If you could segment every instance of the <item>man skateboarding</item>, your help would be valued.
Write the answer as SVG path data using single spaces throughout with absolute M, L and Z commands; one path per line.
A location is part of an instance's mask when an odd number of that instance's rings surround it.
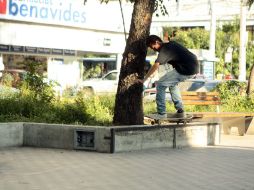
M 180 90 L 177 84 L 186 80 L 193 77 L 194 75 L 198 73 L 198 64 L 197 57 L 186 48 L 178 43 L 174 41 L 170 40 L 169 42 L 165 43 L 162 42 L 161 38 L 155 35 L 150 35 L 146 40 L 146 45 L 155 51 L 159 52 L 158 56 L 154 64 L 150 69 L 145 76 L 143 80 L 139 80 L 139 82 L 143 83 L 158 69 L 160 65 L 167 64 L 172 64 L 173 69 L 168 71 L 161 77 L 159 79 L 156 84 L 156 90 L 157 118 L 166 118 L 167 116 L 166 112 L 165 95 L 166 88 L 168 87 L 174 106 L 177 111 L 176 113 L 176 117 L 185 117 L 184 110 Z

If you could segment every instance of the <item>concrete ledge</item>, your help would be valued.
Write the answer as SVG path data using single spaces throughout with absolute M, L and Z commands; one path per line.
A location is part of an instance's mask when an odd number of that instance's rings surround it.
M 74 140 L 73 135 L 73 129 L 78 126 L 69 125 L 53 124 L 37 123 L 24 123 L 24 134 L 23 145 L 26 146 L 40 147 L 47 148 L 56 148 L 69 149 L 73 149 L 73 144 Z
M 76 127 L 74 130 L 74 149 L 87 150 L 91 150 L 95 151 L 100 152 L 110 153 L 112 148 L 112 137 L 113 135 L 111 127 L 93 126 L 79 126 L 81 127 Z M 93 135 L 90 134 L 92 133 Z
M 58 124 L 30 123 L 16 123 L 0 124 L 0 147 L 17 146 L 28 146 L 50 148 L 73 149 L 78 149 L 110 153 L 157 148 L 165 147 L 172 148 L 199 146 L 203 147 L 205 146 L 219 144 L 220 138 L 220 125 L 217 123 L 212 123 L 199 122 L 195 123 L 190 123 L 186 125 L 181 125 L 174 124 L 159 126 L 138 125 L 132 126 L 112 126 L 110 127 L 94 126 L 62 125 Z
M 172 148 L 189 147 L 204 147 L 210 145 L 214 145 L 219 144 L 220 140 L 220 125 L 217 123 L 211 123 L 197 122 L 195 123 L 190 123 L 186 125 L 182 124 L 179 125 L 175 124 L 166 125 L 158 126 L 140 126 L 118 127 L 112 128 L 113 132 L 113 150 L 110 152 L 120 152 L 134 150 L 139 150 L 155 148 L 164 147 Z
M 155 148 L 160 148 L 164 147 L 173 148 L 174 146 L 174 129 L 173 127 L 161 126 L 130 126 L 128 127 L 118 127 L 112 128 L 113 132 L 113 144 L 111 152 L 120 152 L 136 150 L 141 150 Z
M 188 126 L 180 128 L 181 127 L 176 127 L 175 132 L 175 139 L 176 143 L 175 144 L 176 148 L 185 147 L 204 147 L 210 145 L 218 145 L 220 142 L 220 128 L 219 124 L 213 123 L 197 123 L 196 125 L 192 126 Z
M 0 147 L 7 147 L 18 146 L 22 146 L 23 144 L 23 123 L 16 122 L 18 123 L 0 123 Z

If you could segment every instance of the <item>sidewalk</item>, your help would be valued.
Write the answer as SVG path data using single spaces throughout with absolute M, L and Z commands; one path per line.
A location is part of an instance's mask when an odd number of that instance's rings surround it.
M 241 147 L 243 148 L 245 147 L 254 148 L 254 135 L 246 135 L 242 136 L 234 135 L 222 135 L 221 141 L 220 145 L 223 146 Z
M 254 136 L 237 136 L 231 135 L 222 137 L 220 146 L 204 148 L 164 149 L 159 149 L 111 154 L 83 151 L 72 151 L 57 149 L 48 149 L 24 147 L 16 148 L 0 149 L 0 189 L 5 190 L 110 190 L 195 190 L 254 190 Z

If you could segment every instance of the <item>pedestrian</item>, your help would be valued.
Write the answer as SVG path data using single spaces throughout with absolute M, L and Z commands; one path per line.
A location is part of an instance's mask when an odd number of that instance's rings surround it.
M 161 40 L 161 38 L 155 35 L 150 35 L 146 40 L 146 45 L 150 48 L 157 52 L 159 52 L 157 58 L 152 66 L 145 76 L 143 80 L 139 80 L 139 82 L 143 83 L 158 69 L 160 65 L 168 64 L 172 64 L 172 69 L 167 71 L 164 75 L 160 77 L 156 84 L 156 95 L 157 113 L 159 118 L 163 118 L 167 117 L 165 100 L 166 90 L 168 88 L 177 113 L 176 116 L 179 117 L 184 117 L 185 115 L 180 90 L 177 84 L 195 76 L 198 72 L 199 68 L 197 58 L 194 54 L 190 52 L 187 48 L 172 40 L 169 40 L 169 42 L 165 43 Z

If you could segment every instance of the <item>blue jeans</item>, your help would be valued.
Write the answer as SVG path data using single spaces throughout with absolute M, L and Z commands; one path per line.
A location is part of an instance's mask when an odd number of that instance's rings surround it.
M 181 108 L 182 109 L 183 109 L 183 105 L 180 90 L 177 83 L 181 82 L 185 81 L 185 80 L 193 77 L 193 75 L 183 75 L 179 73 L 174 69 L 173 69 L 169 71 L 158 80 L 157 82 L 156 91 L 157 89 L 156 99 L 157 109 L 157 113 L 161 114 L 165 114 L 166 112 L 166 106 L 165 102 L 166 88 L 169 87 L 169 91 L 171 96 L 171 98 L 174 104 L 175 109 L 177 110 Z

